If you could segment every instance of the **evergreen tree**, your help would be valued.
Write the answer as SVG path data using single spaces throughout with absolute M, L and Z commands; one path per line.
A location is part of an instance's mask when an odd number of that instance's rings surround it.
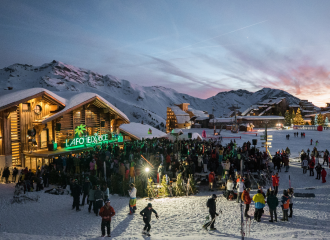
M 296 116 L 295 111 L 294 113 L 294 109 L 293 108 L 291 115 L 291 122 L 290 120 L 291 124 L 293 124 L 293 120 Z
M 166 179 L 166 175 L 164 175 L 162 179 L 161 186 L 161 188 L 159 190 L 159 195 L 164 197 L 168 197 L 169 196 L 169 192 L 168 185 Z
M 283 113 L 279 112 L 278 116 L 282 116 L 282 114 Z
M 328 126 L 329 122 L 328 117 L 326 117 L 325 120 L 324 125 L 327 126 Z
M 318 116 L 317 120 L 317 124 L 323 126 L 324 124 L 324 116 L 320 113 Z
M 316 113 L 314 120 L 314 124 L 312 124 L 317 126 L 318 124 L 318 115 Z
M 154 185 L 153 179 L 150 177 L 148 180 L 148 185 L 146 190 L 149 198 L 154 198 L 156 197 L 155 190 L 153 185 Z
M 313 117 L 311 117 L 311 125 L 315 125 L 315 121 Z
M 285 118 L 285 125 L 288 126 L 290 125 L 291 121 L 291 113 L 290 115 L 289 110 L 286 110 L 284 118 Z
M 182 175 L 182 173 L 179 173 L 177 177 L 176 186 L 174 189 L 175 191 L 175 195 L 178 196 L 184 196 L 185 194 L 185 190 L 183 186 Z
M 294 125 L 304 125 L 304 121 L 301 114 L 300 109 L 301 108 L 298 108 L 295 118 L 293 120 Z

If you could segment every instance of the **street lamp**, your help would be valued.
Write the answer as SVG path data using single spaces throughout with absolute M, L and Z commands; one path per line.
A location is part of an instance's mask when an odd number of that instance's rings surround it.
M 148 173 L 150 169 L 148 167 L 144 169 L 146 170 L 145 171 Z

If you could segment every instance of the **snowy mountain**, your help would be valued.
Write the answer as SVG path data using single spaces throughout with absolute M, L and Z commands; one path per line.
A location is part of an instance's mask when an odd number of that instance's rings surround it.
M 50 90 L 61 96 L 68 98 L 72 95 L 72 92 L 94 92 L 102 96 L 126 114 L 132 122 L 144 122 L 164 130 L 166 115 L 166 107 L 185 102 L 190 103 L 191 108 L 207 111 L 212 114 L 212 107 L 216 117 L 225 115 L 231 111 L 227 108 L 233 104 L 237 104 L 241 107 L 240 111 L 244 111 L 245 109 L 258 102 L 271 97 L 286 97 L 289 104 L 298 104 L 299 99 L 284 91 L 276 89 L 264 88 L 254 93 L 244 90 L 221 92 L 214 96 L 207 99 L 202 99 L 178 92 L 172 89 L 159 86 L 146 87 L 137 85 L 125 80 L 120 80 L 111 75 L 101 75 L 95 72 L 65 64 L 54 60 L 50 63 L 37 67 L 25 64 L 15 64 L 0 70 L 0 94 L 5 94 L 14 91 L 35 87 L 42 87 Z

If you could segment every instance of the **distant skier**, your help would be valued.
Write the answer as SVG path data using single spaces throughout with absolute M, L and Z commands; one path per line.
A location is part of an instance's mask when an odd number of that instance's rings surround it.
M 106 236 L 105 235 L 105 227 L 107 227 L 107 233 L 108 237 L 112 237 L 110 236 L 111 230 L 111 225 L 110 227 L 111 221 L 111 216 L 112 218 L 115 214 L 115 211 L 111 205 L 110 207 L 110 200 L 108 199 L 105 200 L 105 205 L 101 207 L 99 214 L 102 218 L 101 229 L 102 233 L 102 237 Z
M 313 143 L 313 139 L 310 140 L 311 144 L 310 145 L 314 144 Z
M 316 148 L 319 142 L 318 139 L 315 143 Z
M 152 204 L 150 203 L 148 203 L 147 207 L 144 208 L 140 213 L 140 214 L 143 218 L 143 220 L 145 224 L 144 228 L 142 233 L 148 235 L 146 236 L 150 236 L 150 232 L 151 226 L 150 224 L 152 211 L 154 213 L 155 213 L 157 220 L 159 217 L 156 211 L 152 208 Z
M 215 193 L 214 195 L 213 193 L 212 198 L 208 199 L 207 204 L 208 209 L 209 207 L 209 213 L 211 216 L 211 221 L 207 223 L 202 227 L 207 230 L 207 229 L 210 225 L 210 230 L 216 230 L 216 228 L 214 226 L 215 220 L 215 216 L 216 216 L 220 215 L 216 212 L 216 201 L 217 197 Z

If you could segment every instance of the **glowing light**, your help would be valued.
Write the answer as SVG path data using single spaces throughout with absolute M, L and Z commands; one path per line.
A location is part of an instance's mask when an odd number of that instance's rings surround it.
M 145 171 L 148 172 L 149 172 L 149 168 L 146 168 Z

